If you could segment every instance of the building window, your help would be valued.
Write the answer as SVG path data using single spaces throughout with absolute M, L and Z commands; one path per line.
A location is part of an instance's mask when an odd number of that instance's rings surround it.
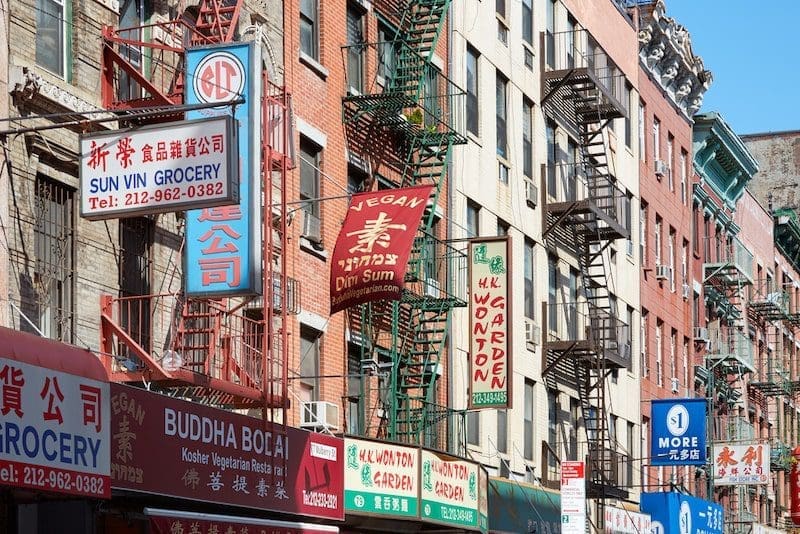
M 300 0 L 300 51 L 315 60 L 319 60 L 318 23 L 318 5 L 317 0 Z
M 570 268 L 569 271 L 568 302 L 565 307 L 566 317 L 569 339 L 578 339 L 578 320 L 577 316 L 578 296 L 578 283 L 579 275 L 576 269 Z
M 546 58 L 547 66 L 551 68 L 555 68 L 555 27 L 556 7 L 555 5 L 558 0 L 546 0 L 546 46 Z
M 473 445 L 480 446 L 480 411 L 471 411 L 467 413 L 467 443 Z
M 646 309 L 642 309 L 640 324 L 640 360 L 641 376 L 645 379 L 649 374 L 648 343 L 648 324 L 649 314 Z
M 647 265 L 647 219 L 648 213 L 647 204 L 642 200 L 640 207 L 639 233 L 640 241 L 640 261 L 643 267 Z
M 504 221 L 498 217 L 496 227 L 496 236 L 508 236 L 510 229 L 510 225 Z
M 687 283 L 688 267 L 688 255 L 689 257 L 688 246 L 689 246 L 688 242 L 684 238 L 682 245 L 682 257 L 681 261 L 682 273 L 681 271 L 682 276 L 681 280 L 684 285 L 688 284 Z
M 674 229 L 670 228 L 669 237 L 668 248 L 670 271 L 670 290 L 675 293 L 676 290 L 675 276 L 676 264 L 676 234 Z
M 533 241 L 526 239 L 524 243 L 524 309 L 525 317 L 532 319 L 535 317 L 535 296 L 534 291 L 535 253 Z
M 655 230 L 655 260 L 656 266 L 662 265 L 662 221 L 660 216 L 656 215 Z
M 630 83 L 626 82 L 625 85 L 624 100 L 623 104 L 626 106 L 627 112 L 624 121 L 624 134 L 625 144 L 628 148 L 632 148 L 632 127 L 631 110 L 632 88 Z
M 467 121 L 467 130 L 474 135 L 479 136 L 479 102 L 478 93 L 479 81 L 478 64 L 479 54 L 473 47 L 469 46 L 467 48 L 466 75 L 466 87 L 467 99 L 466 103 Z
M 557 163 L 558 159 L 557 152 L 558 149 L 556 141 L 556 127 L 554 122 L 548 120 L 546 123 L 547 160 L 547 195 L 551 198 L 557 198 Z
M 687 179 L 687 161 L 688 159 L 686 151 L 682 149 L 680 156 L 680 170 L 679 168 L 680 175 L 681 203 L 685 206 L 687 203 L 688 193 L 687 186 L 688 188 Z
M 523 451 L 525 460 L 533 461 L 534 425 L 534 382 L 526 378 L 524 386 L 524 442 Z
M 480 212 L 481 207 L 469 200 L 467 202 L 467 212 L 466 223 L 467 237 L 476 237 L 480 235 L 480 228 L 479 224 Z
M 397 32 L 382 22 L 378 22 L 378 27 L 379 54 L 378 63 L 378 76 L 383 79 L 383 83 L 389 84 L 393 78 L 398 50 L 395 41 Z
M 677 332 L 675 329 L 671 329 L 670 342 L 670 378 L 677 378 L 677 362 L 676 358 L 677 354 Z
M 523 98 L 522 133 L 522 143 L 523 175 L 529 179 L 533 179 L 533 150 L 532 146 L 533 132 L 533 103 L 526 98 Z
M 659 119 L 654 117 L 652 132 L 653 140 L 653 156 L 655 160 L 661 159 L 660 144 L 660 123 Z
M 504 159 L 508 159 L 507 132 L 507 80 L 503 75 L 498 72 L 496 76 L 496 150 L 498 155 Z
M 675 189 L 674 186 L 673 170 L 674 166 L 673 160 L 674 156 L 674 137 L 671 133 L 668 134 L 667 155 L 668 177 L 668 184 L 670 192 L 674 192 Z
M 532 0 L 521 0 L 521 7 L 522 29 L 522 36 L 523 42 L 533 48 L 533 17 Z M 532 67 L 532 64 L 528 66 L 528 57 L 526 53 L 526 66 Z M 530 50 L 526 48 L 526 52 L 530 53 Z M 531 63 L 532 61 L 532 53 L 531 55 Z
M 142 27 L 150 14 L 145 11 L 145 0 L 124 0 L 120 2 L 119 19 L 119 37 L 133 42 L 142 40 Z M 141 86 L 135 81 L 131 75 L 123 70 L 120 70 L 117 86 L 117 98 L 122 101 L 142 98 Z M 121 44 L 119 50 L 120 55 L 132 66 L 138 71 L 142 71 L 142 48 L 133 44 Z
M 43 335 L 50 338 L 69 342 L 73 342 L 73 258 L 74 236 L 74 190 L 38 174 L 36 180 L 34 227 L 35 271 L 33 292 L 35 313 L 29 314 L 38 319 L 37 326 Z M 22 330 L 28 330 L 29 325 L 23 320 L 20 324 Z M 26 302 L 21 303 L 26 308 Z
M 507 410 L 497 410 L 497 451 L 503 453 L 508 453 L 507 440 Z
M 506 22 L 507 9 L 506 0 L 496 0 L 497 31 L 498 38 L 504 45 L 508 45 L 508 26 Z
M 152 247 L 154 240 L 155 225 L 153 219 L 145 217 L 121 219 L 119 228 L 120 236 L 120 245 L 119 284 L 121 297 L 143 296 L 151 294 L 152 258 Z M 142 299 L 139 306 L 124 306 L 121 312 L 121 326 L 139 345 L 147 351 L 151 350 L 149 299 Z
M 548 442 L 550 451 L 559 453 L 558 438 L 559 404 L 558 395 L 557 390 L 547 389 L 548 405 Z M 548 455 L 547 464 L 548 470 L 556 469 L 557 459 L 552 452 Z
M 363 93 L 364 85 L 364 76 L 363 72 L 364 66 L 362 53 L 364 40 L 363 13 L 360 8 L 349 2 L 347 6 L 346 23 L 347 51 L 347 73 L 348 89 L 351 94 L 359 94 Z
M 35 56 L 36 64 L 61 77 L 66 79 L 66 68 L 68 49 L 68 6 L 70 2 L 66 0 L 36 0 L 36 35 Z
M 300 393 L 300 400 L 304 402 L 319 401 L 320 349 L 321 332 L 308 327 L 301 326 L 300 339 L 300 351 L 297 372 L 299 373 Z
M 557 259 L 549 255 L 548 260 L 548 327 L 551 332 L 558 332 L 557 300 L 558 282 L 558 266 Z
M 320 195 L 320 169 L 321 149 L 305 137 L 301 137 L 300 142 L 300 200 L 309 200 L 302 205 L 303 210 L 307 213 L 319 219 L 320 213 L 319 199 Z
M 658 386 L 663 387 L 664 383 L 663 378 L 663 346 L 662 342 L 663 326 L 663 321 L 657 319 L 655 336 L 656 346 L 656 382 Z
M 633 358 L 631 357 L 632 353 L 633 337 L 632 332 L 634 328 L 633 322 L 634 314 L 634 309 L 630 306 L 626 306 L 626 317 L 625 334 L 624 339 L 626 347 L 624 350 L 625 354 L 624 355 L 628 362 L 628 370 L 632 370 L 632 364 Z
M 646 107 L 643 101 L 640 101 L 640 104 L 638 108 L 638 123 L 639 145 L 639 159 L 644 162 L 647 159 L 646 154 L 645 131 L 645 117 Z
M 352 343 L 348 343 L 347 375 L 347 433 L 354 435 L 359 435 L 361 429 L 360 420 L 362 388 L 362 371 L 361 367 L 362 351 L 359 345 Z

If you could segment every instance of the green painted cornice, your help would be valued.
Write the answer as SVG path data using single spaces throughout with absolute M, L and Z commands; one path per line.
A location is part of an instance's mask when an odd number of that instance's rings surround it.
M 777 210 L 773 213 L 775 242 L 777 247 L 796 270 L 800 270 L 800 223 L 796 211 L 786 208 Z

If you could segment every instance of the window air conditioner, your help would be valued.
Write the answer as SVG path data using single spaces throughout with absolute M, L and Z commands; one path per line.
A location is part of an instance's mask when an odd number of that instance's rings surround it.
M 339 406 L 330 402 L 320 401 L 311 401 L 309 402 L 301 402 L 300 409 L 301 410 L 300 427 L 317 430 L 339 430 Z
M 690 298 L 691 294 L 691 287 L 689 284 L 685 283 L 682 286 L 682 296 L 684 300 L 688 300 Z
M 317 244 L 321 244 L 322 240 L 321 235 L 321 226 L 320 219 L 309 211 L 305 211 L 302 237 L 304 237 L 310 241 Z
M 525 337 L 526 343 L 535 346 L 539 343 L 539 339 L 541 334 L 540 328 L 533 320 L 529 318 L 525 318 Z
M 670 171 L 668 164 L 664 160 L 656 159 L 654 167 L 656 176 L 660 178 L 668 175 Z
M 678 393 L 680 389 L 680 383 L 679 378 L 675 377 L 674 376 L 671 380 L 671 392 L 674 393 Z
M 665 279 L 671 279 L 671 267 L 668 265 L 656 265 L 656 280 Z
M 524 178 L 525 196 L 526 202 L 531 208 L 535 208 L 537 206 L 539 193 L 538 192 L 538 187 L 534 183 L 532 179 Z
M 694 334 L 693 336 L 695 341 L 700 341 L 708 343 L 709 341 L 709 333 L 707 327 L 694 327 Z

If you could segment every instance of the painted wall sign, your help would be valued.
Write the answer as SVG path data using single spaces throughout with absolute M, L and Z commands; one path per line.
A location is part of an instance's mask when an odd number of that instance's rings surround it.
M 409 255 L 433 186 L 417 186 L 406 188 L 366 192 L 353 195 L 334 248 L 331 265 L 330 286 L 331 314 L 361 303 L 377 300 L 399 300 L 402 291 Z
M 746 484 L 764 485 L 770 482 L 770 445 L 766 443 L 759 443 L 755 442 L 746 444 L 721 443 L 713 445 L 714 471 L 713 480 L 715 486 Z
M 511 344 L 509 322 L 511 316 L 510 259 L 510 241 L 507 237 L 480 238 L 469 241 L 469 258 L 470 324 L 470 393 L 468 401 L 469 408 L 507 409 L 512 407 Z
M 422 449 L 421 454 L 421 469 L 422 473 L 421 492 L 421 518 L 425 520 L 475 530 L 480 529 L 479 506 L 479 467 L 476 463 Z
M 562 461 L 561 466 L 561 534 L 584 534 L 586 530 L 586 496 L 585 463 L 581 461 Z
M 706 399 L 660 399 L 652 401 L 651 415 L 652 414 L 651 464 L 656 466 L 671 465 L 705 465 L 707 456 L 706 449 Z
M 102 498 L 110 498 L 110 441 L 109 384 L 4 358 L 0 359 L 0 484 L 53 492 Z
M 341 520 L 344 516 L 343 495 L 343 439 L 275 424 L 267 425 L 261 420 L 176 399 L 119 384 L 111 384 L 112 452 L 111 474 L 113 486 L 117 488 L 189 499 Z
M 184 255 L 185 293 L 190 296 L 224 296 L 257 294 L 261 292 L 262 281 L 261 270 L 261 147 L 261 56 L 260 48 L 253 43 L 238 43 L 187 49 L 186 56 L 186 104 L 223 104 L 242 97 L 246 102 L 233 106 L 221 105 L 217 107 L 187 112 L 187 119 L 232 115 L 238 130 L 238 142 L 237 149 L 240 173 L 239 203 L 188 211 L 186 215 L 186 249 Z
M 651 533 L 656 534 L 723 534 L 723 510 L 721 506 L 715 503 L 687 495 L 674 492 L 653 492 L 651 493 L 642 493 L 640 499 L 642 512 L 651 515 Z
M 419 449 L 374 441 L 345 438 L 345 509 L 350 512 L 416 518 L 419 514 Z
M 174 211 L 190 207 L 196 208 L 215 206 L 237 202 L 239 190 L 238 147 L 235 128 L 229 115 L 214 118 L 186 121 L 96 133 L 81 136 L 80 182 L 81 186 L 81 216 L 91 220 Z

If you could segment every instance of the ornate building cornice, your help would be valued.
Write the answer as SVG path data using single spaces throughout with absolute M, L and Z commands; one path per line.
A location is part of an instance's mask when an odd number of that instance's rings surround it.
M 665 6 L 663 0 L 658 0 L 652 4 L 640 6 L 640 28 L 638 33 L 640 62 L 643 68 L 649 72 L 652 78 L 664 91 L 676 107 L 689 119 L 701 109 L 705 93 L 713 81 L 713 74 L 704 67 L 703 60 L 692 52 L 691 38 L 687 29 L 673 19 L 665 15 Z

